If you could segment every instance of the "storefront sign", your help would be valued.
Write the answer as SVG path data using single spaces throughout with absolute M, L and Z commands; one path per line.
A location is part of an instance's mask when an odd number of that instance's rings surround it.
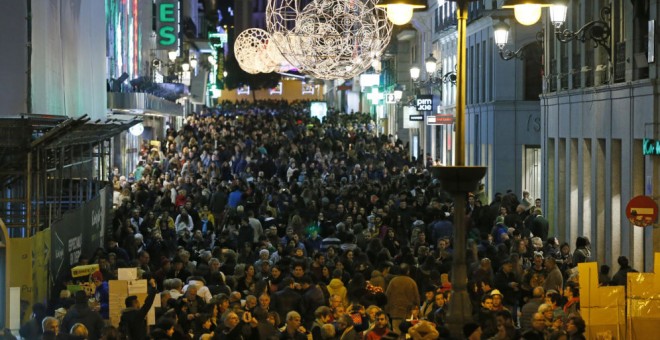
M 434 115 L 431 115 L 427 116 L 427 125 L 449 125 L 453 124 L 455 120 L 453 114 L 438 114 Z
M 660 140 L 648 139 L 644 138 L 646 139 L 643 139 L 643 155 L 647 156 L 648 155 L 660 155 Z
M 157 0 L 156 11 L 156 23 L 157 30 L 156 32 L 157 48 L 163 50 L 176 50 L 178 46 L 179 22 L 179 0 Z
M 416 110 L 419 112 L 428 111 L 432 111 L 433 105 L 433 96 L 431 95 L 418 95 L 416 98 Z

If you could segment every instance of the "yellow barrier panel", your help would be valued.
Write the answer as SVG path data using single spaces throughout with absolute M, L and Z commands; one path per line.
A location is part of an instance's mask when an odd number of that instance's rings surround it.
M 660 253 L 655 253 L 654 262 L 654 273 L 628 273 L 627 282 L 627 318 L 628 322 L 627 339 L 644 339 L 658 332 L 660 320 L 660 277 L 656 277 L 660 271 Z
M 598 266 L 596 262 L 578 264 L 580 293 L 580 313 L 587 326 L 587 330 L 585 336 L 589 339 L 622 339 L 625 333 L 626 327 L 624 292 L 624 286 L 619 286 L 599 287 L 598 282 Z

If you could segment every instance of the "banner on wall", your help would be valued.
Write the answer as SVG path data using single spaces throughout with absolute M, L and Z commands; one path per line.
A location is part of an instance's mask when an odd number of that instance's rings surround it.
M 35 234 L 32 238 L 32 265 L 33 299 L 34 302 L 39 302 L 46 303 L 49 295 L 49 284 L 48 270 L 42 270 L 45 268 L 50 268 L 50 262 L 51 248 L 50 244 L 51 240 L 51 229 L 46 229 Z
M 108 193 L 112 191 L 109 186 L 100 191 L 99 195 L 93 199 L 84 203 L 81 207 L 65 213 L 61 219 L 52 225 L 51 236 L 51 279 L 53 284 L 62 283 L 64 279 L 71 276 L 70 267 L 77 263 L 80 255 L 91 257 L 96 249 L 104 246 L 105 238 L 105 229 L 108 213 L 107 209 Z
M 27 321 L 31 312 L 31 307 L 33 303 L 32 250 L 32 240 L 29 238 L 13 238 L 11 241 L 11 254 L 9 258 L 11 265 L 10 287 L 20 287 L 20 298 L 21 304 L 27 307 L 24 314 L 20 314 L 21 323 Z

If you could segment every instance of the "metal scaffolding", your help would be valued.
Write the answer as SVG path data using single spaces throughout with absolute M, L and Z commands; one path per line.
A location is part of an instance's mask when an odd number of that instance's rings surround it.
M 0 191 L 0 216 L 5 222 L 10 237 L 27 237 L 40 230 L 50 227 L 51 223 L 59 219 L 65 211 L 77 208 L 84 202 L 98 195 L 100 189 L 107 185 L 112 168 L 112 138 L 141 121 L 137 119 L 128 121 L 116 120 L 91 122 L 87 115 L 75 119 L 59 116 L 26 114 L 16 118 L 0 118 L 0 164 L 0 183 L 3 187 Z

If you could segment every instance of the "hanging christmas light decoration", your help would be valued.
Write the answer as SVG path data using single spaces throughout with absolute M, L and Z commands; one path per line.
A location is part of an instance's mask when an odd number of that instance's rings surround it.
M 305 73 L 320 79 L 344 79 L 351 78 L 367 70 L 374 59 L 378 59 L 388 44 L 391 37 L 392 25 L 387 19 L 386 11 L 375 6 L 378 0 L 315 0 L 301 10 L 299 0 L 269 0 L 267 11 L 267 27 L 276 45 L 285 59 L 293 66 Z
M 270 72 L 268 67 L 269 61 L 264 60 L 266 45 L 270 37 L 267 31 L 255 28 L 251 28 L 241 32 L 237 38 L 234 45 L 234 53 L 240 67 L 245 71 L 252 74 Z

